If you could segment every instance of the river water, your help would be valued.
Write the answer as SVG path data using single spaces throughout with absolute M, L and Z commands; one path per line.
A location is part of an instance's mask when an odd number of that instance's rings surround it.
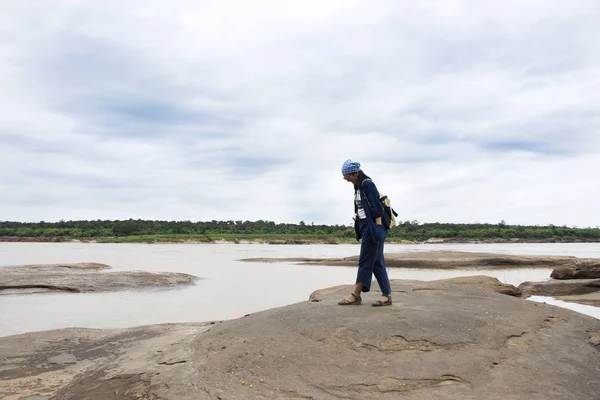
M 240 317 L 246 314 L 307 300 L 312 291 L 336 285 L 354 283 L 356 268 L 301 265 L 290 263 L 251 263 L 238 261 L 243 258 L 260 257 L 345 257 L 359 254 L 359 245 L 271 245 L 249 244 L 104 244 L 82 243 L 0 243 L 0 267 L 30 264 L 94 262 L 108 264 L 115 270 L 134 270 L 180 272 L 201 277 L 194 286 L 166 289 L 146 289 L 108 293 L 40 293 L 0 295 L 0 336 L 68 327 L 119 328 L 158 323 L 215 321 Z M 600 258 L 600 243 L 586 244 L 456 244 L 386 245 L 386 253 L 446 250 L 521 255 L 553 255 Z M 495 277 L 506 283 L 517 285 L 525 281 L 539 281 L 549 279 L 551 269 L 485 270 L 443 270 L 389 269 L 390 279 L 432 280 L 460 276 L 483 274 Z M 556 301 L 550 298 L 537 297 L 533 300 L 562 306 L 600 318 L 600 308 Z M 374 293 L 366 296 L 378 296 Z

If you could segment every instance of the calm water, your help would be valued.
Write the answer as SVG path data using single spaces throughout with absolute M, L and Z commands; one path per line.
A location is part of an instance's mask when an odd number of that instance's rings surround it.
M 31 243 L 0 243 L 0 266 L 46 263 L 98 262 L 110 265 L 115 270 L 136 270 L 182 272 L 203 278 L 193 286 L 174 289 L 149 289 L 109 293 L 85 293 L 79 294 L 45 293 L 0 295 L 0 336 L 67 327 L 114 328 L 159 323 L 221 320 L 235 318 L 250 313 L 307 300 L 310 293 L 317 289 L 354 282 L 356 268 L 298 265 L 287 263 L 242 263 L 238 259 L 254 257 L 344 257 L 358 254 L 358 245 L 299 245 L 171 244 L 165 245 L 131 244 Z M 563 255 L 600 258 L 600 244 L 494 244 L 490 245 L 386 245 L 386 252 L 391 253 L 439 250 L 539 255 Z M 522 282 L 549 279 L 551 269 L 478 271 L 396 270 L 392 268 L 389 272 L 391 279 L 431 280 L 459 276 L 482 274 L 493 276 L 504 282 L 517 285 Z M 567 307 L 600 318 L 600 308 L 560 302 L 547 298 L 536 298 L 536 300 Z M 367 296 L 378 296 L 374 293 Z

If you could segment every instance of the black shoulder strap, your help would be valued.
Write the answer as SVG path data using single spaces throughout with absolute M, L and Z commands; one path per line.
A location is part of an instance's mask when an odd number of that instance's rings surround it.
M 372 180 L 367 178 L 362 181 L 360 191 L 361 189 L 361 200 L 363 196 L 367 202 L 370 208 L 372 206 L 367 196 L 365 196 L 364 197 L 364 192 L 362 190 L 362 186 L 366 180 Z

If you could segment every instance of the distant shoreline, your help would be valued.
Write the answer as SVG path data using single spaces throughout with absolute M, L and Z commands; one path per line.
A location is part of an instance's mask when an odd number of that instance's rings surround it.
M 241 238 L 232 240 L 228 240 L 217 237 L 205 240 L 191 239 L 155 239 L 140 237 L 114 238 L 80 239 L 56 237 L 22 237 L 0 236 L 0 243 L 4 242 L 9 243 L 126 243 L 131 244 L 135 243 L 152 244 L 272 244 L 295 245 L 354 244 L 360 243 L 355 240 L 325 239 L 297 238 L 293 239 L 279 238 Z M 572 240 L 568 241 L 547 239 L 533 240 L 513 239 L 509 240 L 501 239 L 474 240 L 434 239 L 422 241 L 395 240 L 387 239 L 386 244 L 404 244 L 408 245 L 425 244 L 514 244 L 521 243 L 525 244 L 546 243 L 600 243 L 599 239 L 585 240 Z

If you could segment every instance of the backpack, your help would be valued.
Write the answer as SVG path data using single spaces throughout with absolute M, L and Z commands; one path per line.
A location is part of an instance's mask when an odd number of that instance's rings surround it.
M 379 201 L 380 201 L 383 207 L 384 211 L 382 219 L 382 224 L 385 228 L 387 230 L 391 229 L 397 225 L 396 218 L 398 214 L 391 206 L 391 202 L 388 196 L 380 193 Z M 362 195 L 362 187 L 361 189 L 361 197 Z M 367 197 L 366 199 L 368 203 L 369 202 Z M 370 202 L 369 205 L 370 207 Z
M 397 222 L 396 223 L 396 218 L 398 214 L 391 206 L 391 201 L 387 195 L 382 195 L 379 200 L 382 204 L 384 211 L 384 217 L 382 218 L 382 222 L 386 229 L 390 229 L 396 226 Z

